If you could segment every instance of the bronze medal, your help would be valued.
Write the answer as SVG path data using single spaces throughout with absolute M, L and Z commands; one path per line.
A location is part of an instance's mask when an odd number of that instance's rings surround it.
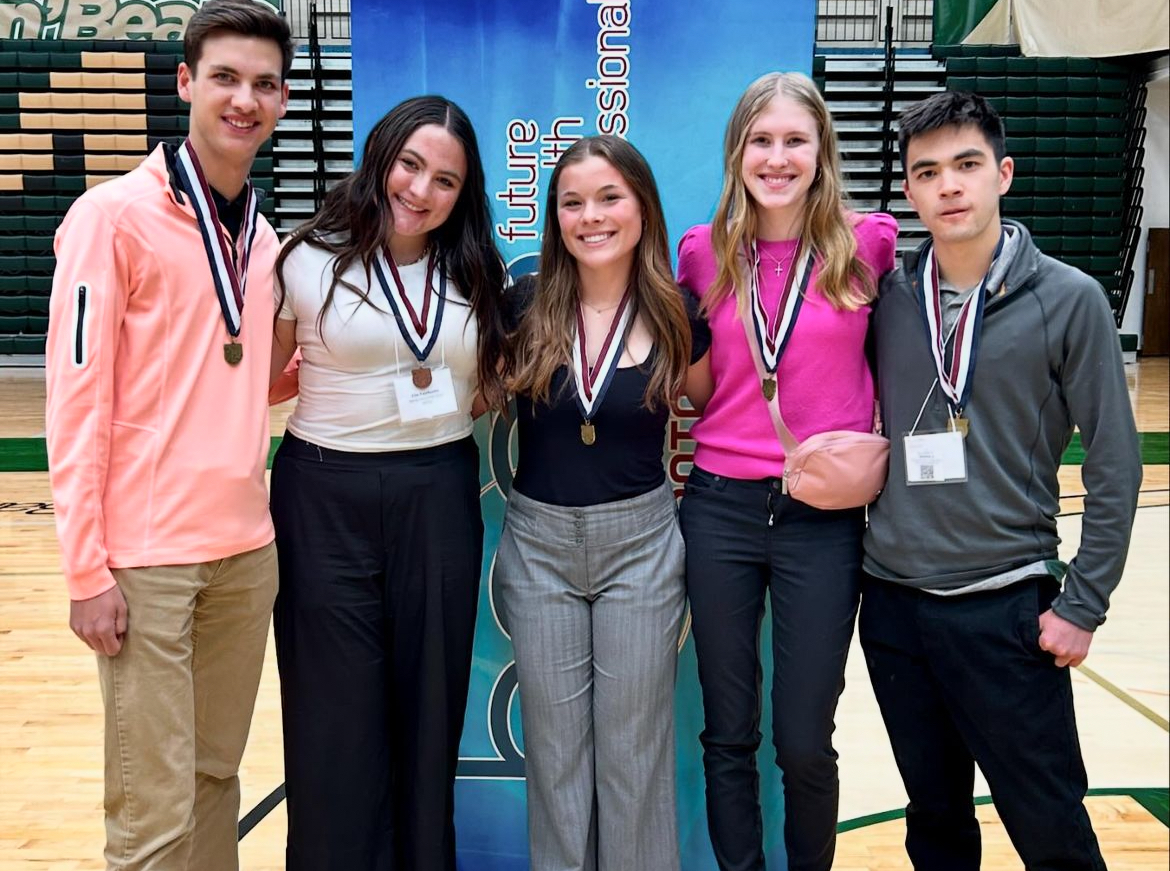
M 596 433 L 594 425 L 590 421 L 586 421 L 581 424 L 580 431 L 581 440 L 585 445 L 590 446 L 594 444 L 596 440 Z
M 948 427 L 950 431 L 956 431 L 960 433 L 963 438 L 967 437 L 969 430 L 969 422 L 966 418 L 960 417 L 954 417 L 949 420 Z
M 230 241 L 220 221 L 212 193 L 190 139 L 186 139 L 178 148 L 166 155 L 167 164 L 178 189 L 188 198 L 195 215 L 208 257 L 211 278 L 230 341 L 223 346 L 224 359 L 229 366 L 235 367 L 242 361 L 243 349 L 236 337 L 241 333 L 248 271 L 259 205 L 259 200 L 250 180 L 245 181 L 245 196 L 243 220 L 235 244 Z
M 421 390 L 427 389 L 432 384 L 432 373 L 429 367 L 424 366 L 420 366 L 413 369 L 411 373 L 412 382 L 415 387 Z
M 770 402 L 775 398 L 777 386 L 776 381 L 774 377 L 767 377 L 762 380 L 762 389 L 763 395 L 766 401 Z

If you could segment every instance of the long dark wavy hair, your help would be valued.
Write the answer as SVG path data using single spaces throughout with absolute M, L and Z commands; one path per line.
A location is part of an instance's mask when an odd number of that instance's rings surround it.
M 565 246 L 558 219 L 557 198 L 559 180 L 565 168 L 595 156 L 602 158 L 618 171 L 642 207 L 644 227 L 636 247 L 629 279 L 635 313 L 642 318 L 657 348 L 653 355 L 643 405 L 651 409 L 672 403 L 682 392 L 690 354 L 690 327 L 682 297 L 673 277 L 665 220 L 655 179 L 643 155 L 629 142 L 610 134 L 580 138 L 562 154 L 549 181 L 537 290 L 532 303 L 514 335 L 514 367 L 508 384 L 515 392 L 526 394 L 540 402 L 548 402 L 553 375 L 560 366 L 572 364 L 575 316 L 580 284 L 576 260 Z
M 447 220 L 429 234 L 428 243 L 436 246 L 443 271 L 466 295 L 478 326 L 478 378 L 480 394 L 490 408 L 503 410 L 508 398 L 501 372 L 507 370 L 509 357 L 502 312 L 502 292 L 506 279 L 506 269 L 495 246 L 482 162 L 475 133 L 468 116 L 455 104 L 442 96 L 419 96 L 403 101 L 388 112 L 375 126 L 366 139 L 359 168 L 329 190 L 318 214 L 292 232 L 279 254 L 275 268 L 283 289 L 285 261 L 295 247 L 305 241 L 333 255 L 333 278 L 317 320 L 318 333 L 339 285 L 356 294 L 365 302 L 379 309 L 366 290 L 344 279 L 344 273 L 357 262 L 363 266 L 369 285 L 375 258 L 393 230 L 393 217 L 386 190 L 386 179 L 407 140 L 419 128 L 428 124 L 443 127 L 462 145 L 467 167 L 463 186 Z

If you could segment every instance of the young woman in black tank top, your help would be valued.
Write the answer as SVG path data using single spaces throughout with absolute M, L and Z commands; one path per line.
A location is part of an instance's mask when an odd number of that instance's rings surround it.
M 671 273 L 665 225 L 653 175 L 641 154 L 619 137 L 599 136 L 579 140 L 561 158 L 550 181 L 540 273 L 521 280 L 511 293 L 516 365 L 509 381 L 517 396 L 520 457 L 495 566 L 504 618 L 513 639 L 520 688 L 527 770 L 531 867 L 535 869 L 678 869 L 679 856 L 674 797 L 673 687 L 684 598 L 682 542 L 662 461 L 668 409 L 683 387 L 692 347 L 688 314 Z

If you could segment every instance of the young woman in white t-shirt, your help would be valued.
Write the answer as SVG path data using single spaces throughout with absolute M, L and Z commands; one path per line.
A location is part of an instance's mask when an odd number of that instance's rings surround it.
M 272 364 L 274 381 L 299 346 L 299 400 L 273 464 L 271 497 L 280 565 L 280 590 L 274 617 L 282 692 L 288 815 L 288 870 L 455 869 L 453 786 L 467 695 L 482 556 L 478 452 L 471 434 L 473 414 L 506 401 L 498 366 L 505 353 L 500 306 L 505 272 L 493 242 L 482 167 L 474 130 L 462 110 L 442 97 L 417 97 L 394 107 L 369 133 L 359 168 L 329 192 L 320 213 L 292 234 L 276 264 L 281 285 Z

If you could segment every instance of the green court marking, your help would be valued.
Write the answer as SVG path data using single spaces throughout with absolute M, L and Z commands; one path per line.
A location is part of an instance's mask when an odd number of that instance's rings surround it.
M 1163 789 L 1134 789 L 1128 794 L 1170 829 L 1170 791 Z M 1089 794 L 1095 794 L 1091 790 Z
M 44 472 L 48 470 L 48 461 L 44 438 L 0 438 L 0 472 Z M 267 465 L 271 467 L 272 458 L 281 440 L 278 436 L 271 439 Z
M 44 438 L 6 438 L 0 440 L 0 472 L 24 472 L 28 471 L 41 472 L 47 471 L 48 465 Z
M 1170 790 L 1163 788 L 1103 788 L 1088 790 L 1088 796 L 1128 796 L 1136 801 L 1164 825 L 1170 828 Z M 905 808 L 891 810 L 867 815 L 839 823 L 837 829 L 838 833 L 843 833 L 905 818 Z M 980 796 L 973 799 L 973 803 L 978 806 L 992 804 L 991 796 Z
M 47 472 L 48 464 L 44 438 L 0 438 L 0 472 Z M 1147 432 L 1139 434 L 1143 465 L 1165 465 L 1170 463 L 1170 432 Z M 1064 465 L 1076 466 L 1083 463 L 1084 451 L 1081 445 L 1079 433 L 1075 433 L 1062 459 Z M 271 439 L 269 466 L 280 441 L 279 436 Z
M 1162 432 L 1144 432 L 1139 434 L 1139 442 L 1141 451 L 1143 465 L 1164 465 L 1170 463 L 1170 433 Z M 1080 432 L 1073 434 L 1072 439 L 1062 458 L 1062 465 L 1082 465 L 1085 453 L 1081 443 Z

